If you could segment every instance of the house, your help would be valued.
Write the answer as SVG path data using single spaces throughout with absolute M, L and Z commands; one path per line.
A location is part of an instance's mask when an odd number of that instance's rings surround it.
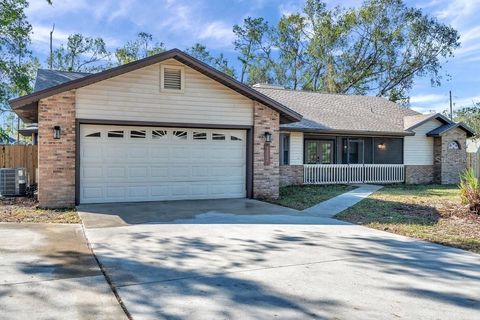
M 9 136 L 8 137 L 2 138 L 0 138 L 0 145 L 3 144 L 9 145 L 11 144 L 15 144 L 17 142 L 16 139 L 13 138 Z
M 28 124 L 23 128 L 18 129 L 18 133 L 24 137 L 27 138 L 31 138 L 31 144 L 33 145 L 37 145 L 38 143 L 38 125 L 35 123 L 32 123 Z
M 34 93 L 10 101 L 11 106 L 24 121 L 38 123 L 39 201 L 43 207 L 60 207 L 83 203 L 250 197 L 257 198 L 278 198 L 280 185 L 310 183 L 386 182 L 426 183 L 431 182 L 450 183 L 458 181 L 458 172 L 466 166 L 465 140 L 474 133 L 463 124 L 456 124 L 441 115 L 423 115 L 380 98 L 323 94 L 286 90 L 266 85 L 247 86 L 178 50 L 174 49 L 134 62 L 94 74 L 70 73 L 39 69 Z

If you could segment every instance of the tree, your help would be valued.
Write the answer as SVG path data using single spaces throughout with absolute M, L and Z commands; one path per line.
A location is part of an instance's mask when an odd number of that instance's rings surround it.
M 30 36 L 32 29 L 26 18 L 24 11 L 28 6 L 28 2 L 24 0 L 3 0 L 0 4 L 0 114 L 11 111 L 7 101 L 14 97 L 25 94 L 30 92 L 32 88 L 31 84 L 33 80 L 34 72 L 39 62 L 31 56 L 31 52 L 28 47 L 30 43 Z
M 478 138 L 480 134 L 480 102 L 476 102 L 470 107 L 463 107 L 454 111 L 453 115 L 456 122 L 463 122 L 476 132 L 476 137 Z
M 152 34 L 141 32 L 137 34 L 137 39 L 133 41 L 127 42 L 123 47 L 116 49 L 115 54 L 116 59 L 118 64 L 121 65 L 141 59 L 155 54 L 163 52 L 166 50 L 163 42 L 154 42 Z
M 241 81 L 251 83 L 257 80 L 250 77 L 263 79 L 295 89 L 300 88 L 315 91 L 351 94 L 372 94 L 388 98 L 393 101 L 408 101 L 408 93 L 418 77 L 429 77 L 432 85 L 439 85 L 442 78 L 442 60 L 453 56 L 454 50 L 459 47 L 459 36 L 456 30 L 425 14 L 419 9 L 406 6 L 402 0 L 367 0 L 359 8 L 347 9 L 337 7 L 329 10 L 322 0 L 307 0 L 302 13 L 295 13 L 282 17 L 275 28 L 270 28 L 263 18 L 246 18 L 242 26 L 234 26 L 233 30 L 236 36 L 235 46 L 242 64 Z
M 246 17 L 242 26 L 234 24 L 233 31 L 236 36 L 234 43 L 235 50 L 237 50 L 239 54 L 238 58 L 242 65 L 240 76 L 240 81 L 252 84 L 259 82 L 269 82 L 272 78 L 270 74 L 271 68 L 271 47 L 272 49 L 271 39 L 269 36 L 270 28 L 267 22 L 262 18 L 256 18 Z M 248 75 L 248 81 L 244 76 Z
M 108 62 L 111 54 L 107 51 L 105 42 L 102 38 L 86 37 L 81 34 L 77 33 L 69 36 L 67 42 L 66 46 L 62 45 L 53 51 L 52 57 L 49 58 L 47 62 L 52 64 L 52 68 L 58 70 L 78 72 L 94 72 L 103 70 L 108 67 Z
M 281 63 L 274 64 L 274 71 L 277 81 L 281 85 L 294 89 L 296 89 L 300 86 L 301 80 L 305 65 L 305 36 L 306 20 L 301 14 L 293 14 L 288 16 L 283 16 L 279 21 L 277 28 L 272 31 L 273 42 L 279 51 L 279 62 Z
M 235 77 L 235 70 L 229 66 L 228 60 L 221 54 L 216 57 L 210 54 L 205 45 L 197 43 L 191 47 L 186 49 L 186 52 L 193 57 L 213 67 L 222 72 L 223 72 L 232 77 Z

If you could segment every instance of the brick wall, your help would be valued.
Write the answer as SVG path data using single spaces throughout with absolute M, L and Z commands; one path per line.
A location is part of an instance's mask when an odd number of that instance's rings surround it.
M 38 187 L 38 200 L 41 207 L 55 208 L 64 207 L 71 207 L 75 205 L 75 142 L 75 91 L 71 90 L 39 101 L 38 110 L 38 130 L 39 134 L 38 151 L 38 166 L 39 170 Z M 61 126 L 61 139 L 53 139 L 53 126 Z
M 466 133 L 462 129 L 456 128 L 445 133 L 441 138 L 441 171 L 440 175 L 442 184 L 455 184 L 459 183 L 459 175 L 467 166 L 466 137 Z M 448 146 L 452 141 L 457 141 L 460 145 L 460 149 L 449 149 Z
M 433 182 L 439 184 L 441 184 L 442 178 L 441 179 L 442 165 L 442 137 L 434 137 L 434 149 L 433 153 L 434 165 L 434 175 Z
M 405 184 L 426 184 L 434 182 L 434 165 L 405 165 Z
M 279 167 L 280 181 L 280 186 L 296 185 L 300 185 L 303 184 L 304 178 L 304 169 L 303 165 L 283 165 Z
M 254 119 L 253 142 L 253 194 L 254 198 L 265 199 L 276 199 L 279 195 L 279 113 L 259 103 L 254 103 Z M 272 133 L 272 141 L 270 144 L 270 163 L 265 166 L 265 142 L 264 133 L 267 131 Z

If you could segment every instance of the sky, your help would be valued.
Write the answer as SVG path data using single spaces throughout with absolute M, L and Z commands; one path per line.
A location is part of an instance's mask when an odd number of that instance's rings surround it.
M 198 42 L 205 44 L 213 54 L 224 53 L 228 59 L 238 65 L 233 45 L 234 36 L 232 30 L 233 24 L 241 24 L 245 17 L 263 17 L 274 24 L 282 15 L 299 11 L 305 0 L 230 0 L 226 1 L 214 0 L 53 0 L 53 6 L 48 5 L 45 0 L 30 0 L 30 6 L 26 12 L 28 19 L 33 26 L 32 49 L 44 65 L 49 49 L 49 32 L 55 23 L 53 39 L 54 47 L 64 43 L 70 33 L 81 33 L 87 36 L 102 37 L 111 50 L 135 38 L 138 32 L 149 32 L 157 40 L 165 43 L 166 47 L 184 49 Z M 456 51 L 455 57 L 443 62 L 443 79 L 441 87 L 431 87 L 429 79 L 418 79 L 411 93 L 411 108 L 421 112 L 441 112 L 447 109 L 449 104 L 449 91 L 451 89 L 455 108 L 472 105 L 473 101 L 480 101 L 480 20 L 477 16 L 480 12 L 480 0 L 405 0 L 408 5 L 421 8 L 424 12 L 457 29 L 460 33 L 462 46 Z M 363 0 L 326 0 L 329 6 L 341 5 L 345 7 L 359 6 Z

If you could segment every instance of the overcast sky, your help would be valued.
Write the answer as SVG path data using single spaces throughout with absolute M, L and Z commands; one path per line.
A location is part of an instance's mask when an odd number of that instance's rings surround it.
M 143 31 L 153 34 L 156 39 L 165 43 L 168 48 L 184 49 L 197 42 L 203 43 L 214 53 L 222 52 L 232 61 L 236 60 L 232 44 L 233 40 L 232 25 L 241 23 L 246 16 L 261 17 L 275 23 L 281 15 L 299 10 L 303 6 L 304 0 L 279 1 L 275 0 L 162 0 L 54 0 L 54 5 L 50 6 L 43 0 L 32 0 L 26 15 L 33 26 L 33 50 L 44 64 L 48 50 L 48 41 L 50 28 L 55 22 L 54 46 L 65 43 L 68 35 L 77 32 L 89 36 L 103 37 L 110 49 L 117 47 L 134 38 L 138 32 Z M 460 32 L 462 46 L 456 53 L 455 57 L 444 64 L 444 70 L 450 77 L 445 77 L 441 87 L 432 88 L 428 79 L 417 81 L 411 96 L 412 108 L 422 112 L 433 110 L 440 112 L 448 108 L 448 91 L 452 90 L 456 108 L 472 105 L 472 101 L 480 101 L 480 20 L 477 16 L 480 12 L 480 0 L 408 0 L 407 4 L 423 8 L 425 12 L 454 27 Z M 362 0 L 329 0 L 328 5 L 358 6 Z

